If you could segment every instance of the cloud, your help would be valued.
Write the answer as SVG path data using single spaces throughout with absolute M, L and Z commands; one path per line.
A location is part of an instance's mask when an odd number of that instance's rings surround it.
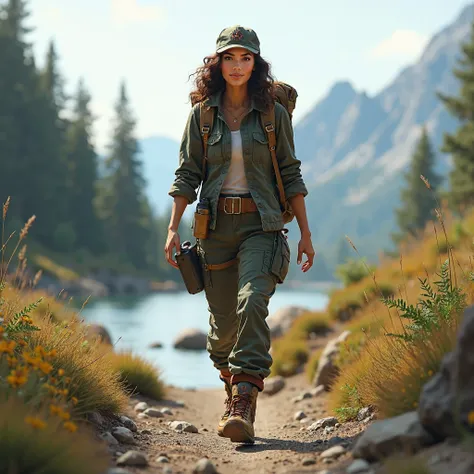
M 384 40 L 372 49 L 369 53 L 369 58 L 378 59 L 396 56 L 405 56 L 413 57 L 419 54 L 427 43 L 429 37 L 412 30 L 395 30 L 390 37 Z
M 135 23 L 152 22 L 160 20 L 165 16 L 165 10 L 156 5 L 140 5 L 138 0 L 111 0 L 111 7 L 112 19 L 116 22 L 122 24 Z

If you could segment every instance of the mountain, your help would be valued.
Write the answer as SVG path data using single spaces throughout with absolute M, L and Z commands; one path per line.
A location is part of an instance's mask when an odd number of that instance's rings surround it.
M 439 149 L 445 132 L 452 132 L 457 125 L 437 97 L 437 92 L 456 94 L 459 86 L 452 73 L 457 64 L 461 43 L 469 39 L 474 12 L 474 5 L 465 8 L 454 22 L 433 37 L 416 63 L 402 70 L 392 83 L 375 96 L 369 97 L 365 92 L 356 92 L 349 82 L 336 83 L 329 92 L 295 127 L 295 138 L 297 153 L 303 163 L 303 172 L 309 188 L 308 202 L 309 217 L 317 247 L 334 261 L 337 242 L 347 234 L 363 256 L 375 258 L 378 251 L 391 247 L 390 233 L 395 230 L 394 210 L 399 204 L 399 195 L 402 184 L 402 171 L 406 170 L 423 125 L 426 125 L 435 149 Z M 449 157 L 438 153 L 437 170 L 446 176 L 450 166 Z

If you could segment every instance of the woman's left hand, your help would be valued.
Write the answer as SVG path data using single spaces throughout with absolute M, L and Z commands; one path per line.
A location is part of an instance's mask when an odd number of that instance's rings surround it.
M 306 272 L 312 267 L 315 254 L 311 240 L 311 235 L 302 235 L 301 239 L 298 244 L 298 249 L 297 264 L 300 265 L 302 261 L 303 254 L 307 254 L 307 260 L 303 264 L 301 268 L 302 272 Z

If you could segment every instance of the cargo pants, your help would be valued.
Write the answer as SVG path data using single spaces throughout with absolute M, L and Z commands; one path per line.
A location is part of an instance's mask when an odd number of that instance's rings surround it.
M 209 265 L 224 263 L 237 257 L 239 262 L 223 270 L 204 270 L 205 290 L 210 316 L 210 327 L 207 339 L 207 349 L 215 367 L 223 373 L 230 371 L 234 382 L 243 381 L 262 381 L 258 388 L 263 389 L 263 379 L 269 375 L 273 359 L 269 353 L 270 345 L 270 331 L 266 321 L 268 314 L 268 303 L 278 284 L 283 282 L 288 272 L 290 259 L 290 250 L 285 236 L 282 231 L 263 232 L 259 211 L 240 214 L 229 214 L 219 211 L 215 230 L 209 230 L 208 238 L 199 241 L 202 262 Z

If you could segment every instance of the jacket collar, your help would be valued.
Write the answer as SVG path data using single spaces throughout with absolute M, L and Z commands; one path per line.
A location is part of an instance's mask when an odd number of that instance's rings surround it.
M 220 108 L 223 91 L 218 91 L 207 99 L 206 98 L 205 105 L 207 106 Z M 255 97 L 251 97 L 250 101 L 251 109 L 252 110 L 254 109 L 260 112 L 265 112 L 264 108 L 260 105 L 258 103 L 254 98 Z

